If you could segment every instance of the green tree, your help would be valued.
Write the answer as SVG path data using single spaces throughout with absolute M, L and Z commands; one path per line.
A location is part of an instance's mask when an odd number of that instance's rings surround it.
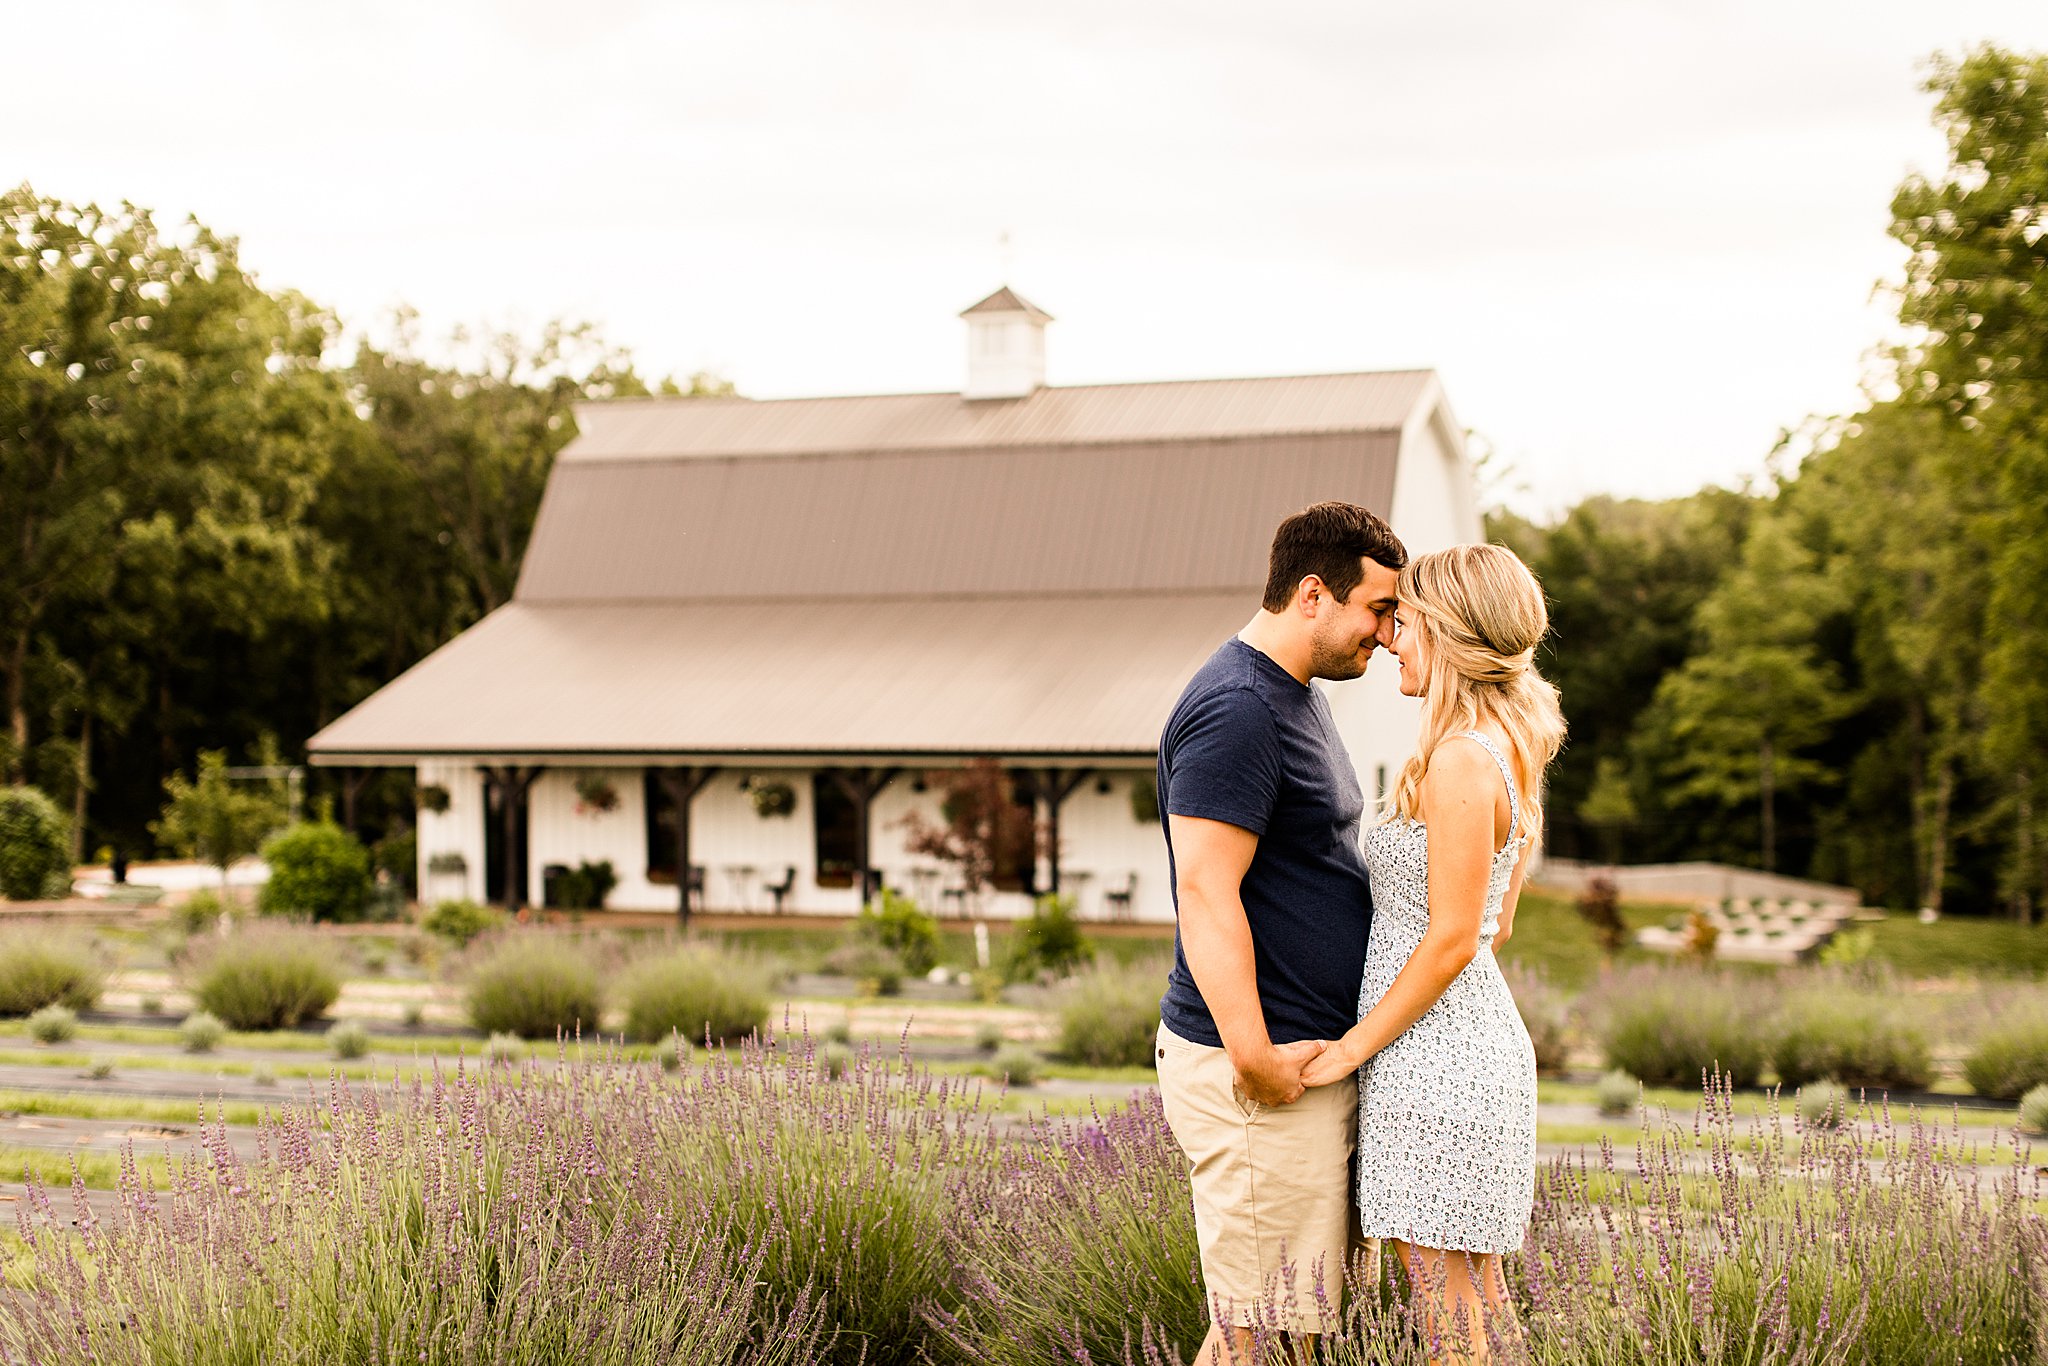
M 1505 513 L 1488 518 L 1488 535 L 1518 551 L 1544 586 L 1552 628 L 1539 652 L 1539 666 L 1559 690 L 1572 737 L 1549 778 L 1547 848 L 1556 855 L 1613 860 L 1620 852 L 1617 827 L 1586 813 L 1605 764 L 1611 799 L 1617 774 L 1625 783 L 1631 807 L 1629 856 L 1638 860 L 1689 854 L 1692 827 L 1670 818 L 1654 766 L 1636 763 L 1631 738 L 1660 681 L 1692 655 L 1699 606 L 1734 561 L 1757 500 L 1743 493 L 1710 488 L 1687 498 L 1653 502 L 1592 497 L 1573 508 L 1553 527 L 1541 527 Z
M 1826 738 L 1845 701 L 1839 670 L 1814 645 L 1834 597 L 1811 552 L 1797 542 L 1782 517 L 1766 516 L 1753 527 L 1738 565 L 1715 589 L 1699 610 L 1700 650 L 1658 685 L 1652 711 L 1666 737 L 1664 769 L 1680 796 L 1729 810 L 1757 810 L 1757 847 L 1763 868 L 1777 868 L 1779 802 L 1785 795 L 1836 776 L 1806 752 Z
M 2012 53 L 1984 45 L 1958 58 L 1937 58 L 1927 87 L 1936 97 L 1936 121 L 1948 141 L 1948 164 L 1938 176 L 1908 178 L 1894 199 L 1892 232 L 1910 251 L 1900 310 L 1901 320 L 1924 330 L 1925 340 L 1907 369 L 1908 390 L 1937 405 L 1958 428 L 1983 437 L 1976 476 L 1993 496 L 1979 528 L 1987 550 L 1981 733 L 1984 759 L 1998 780 L 1998 808 L 2010 829 L 2003 879 L 2008 902 L 2022 918 L 2030 918 L 2048 882 L 2048 803 L 2042 800 L 2042 753 L 2048 752 L 2048 461 L 2048 55 Z
M 229 871 L 235 862 L 258 853 L 268 835 L 284 822 L 285 813 L 272 788 L 240 785 L 226 772 L 226 752 L 215 750 L 201 752 L 196 783 L 175 772 L 164 784 L 166 800 L 161 817 L 153 827 L 160 844 L 185 855 L 199 858 L 220 870 L 224 899 L 227 894 Z

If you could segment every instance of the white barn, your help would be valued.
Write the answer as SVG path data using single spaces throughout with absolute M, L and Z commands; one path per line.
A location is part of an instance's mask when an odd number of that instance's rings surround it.
M 587 403 L 550 477 L 513 599 L 311 738 L 314 764 L 407 767 L 447 797 L 419 812 L 421 897 L 538 901 L 552 869 L 609 860 L 618 876 L 607 909 L 753 911 L 846 915 L 859 909 L 861 869 L 943 913 L 961 907 L 947 868 L 906 850 L 903 816 L 937 809 L 935 772 L 989 755 L 1017 773 L 1021 795 L 1058 824 L 1057 856 L 1016 870 L 984 911 L 1017 916 L 1056 881 L 1086 919 L 1171 920 L 1163 839 L 1143 813 L 1161 725 L 1188 676 L 1257 609 L 1274 526 L 1312 501 L 1345 498 L 1381 512 L 1415 553 L 1481 537 L 1463 436 L 1431 371 L 1065 387 L 1043 385 L 1045 314 L 1005 288 L 968 310 L 968 377 L 963 392 L 792 400 L 661 398 Z M 1328 687 L 1333 711 L 1369 795 L 1412 744 L 1417 716 L 1381 661 L 1362 680 Z

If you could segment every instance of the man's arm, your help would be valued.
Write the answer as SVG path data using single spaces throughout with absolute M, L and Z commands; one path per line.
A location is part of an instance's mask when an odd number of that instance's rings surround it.
M 1258 836 L 1246 829 L 1220 821 L 1174 814 L 1167 817 L 1175 864 L 1182 951 L 1247 1097 L 1266 1105 L 1290 1104 L 1302 1095 L 1301 1068 L 1326 1046 L 1317 1040 L 1275 1047 L 1271 1042 L 1258 995 L 1253 944 L 1241 898 L 1241 883 L 1256 851 Z

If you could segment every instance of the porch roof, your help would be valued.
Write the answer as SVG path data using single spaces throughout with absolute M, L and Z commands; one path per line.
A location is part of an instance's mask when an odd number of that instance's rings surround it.
M 308 746 L 315 764 L 392 763 L 440 755 L 1014 755 L 1138 756 L 1154 752 L 1160 728 L 1186 679 L 1252 613 L 1254 600 L 1238 589 L 1224 593 L 541 604 L 515 600 L 437 651 L 313 737 Z

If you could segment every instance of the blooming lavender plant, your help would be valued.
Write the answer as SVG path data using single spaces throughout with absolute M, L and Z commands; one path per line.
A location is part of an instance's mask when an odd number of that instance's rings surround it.
M 824 1366 L 860 1362 L 1176 1366 L 1206 1324 L 1184 1166 L 1154 1094 L 1084 1120 L 1029 1119 L 1000 1135 L 977 1090 L 866 1049 L 835 1079 L 806 1038 L 769 1038 L 674 1073 L 603 1050 L 480 1069 L 464 1064 L 363 1090 L 340 1078 L 265 1119 L 249 1160 L 217 1122 L 160 1191 L 128 1154 L 112 1208 L 31 1184 L 0 1302 L 0 1365 L 262 1362 L 686 1363 L 690 1366 Z M 1688 1125 L 1660 1115 L 1625 1158 L 1610 1144 L 1539 1170 L 1535 1222 L 1507 1270 L 1517 1321 L 1491 1321 L 1494 1362 L 1544 1366 L 1860 1366 L 1929 1361 L 1975 1366 L 2031 1360 L 2048 1330 L 2048 1238 L 2039 1179 L 2020 1141 L 1861 1106 L 1842 1128 L 1806 1126 L 1779 1109 L 1738 1126 L 1732 1087 L 1717 1079 Z M 1403 1273 L 1362 1258 L 1351 1266 L 1340 1325 L 1318 1349 L 1324 1366 L 1414 1366 L 1448 1357 L 1448 1325 L 1417 1306 Z M 1283 1267 L 1237 1366 L 1294 1363 L 1278 1329 L 1283 1292 L 1315 1277 Z

